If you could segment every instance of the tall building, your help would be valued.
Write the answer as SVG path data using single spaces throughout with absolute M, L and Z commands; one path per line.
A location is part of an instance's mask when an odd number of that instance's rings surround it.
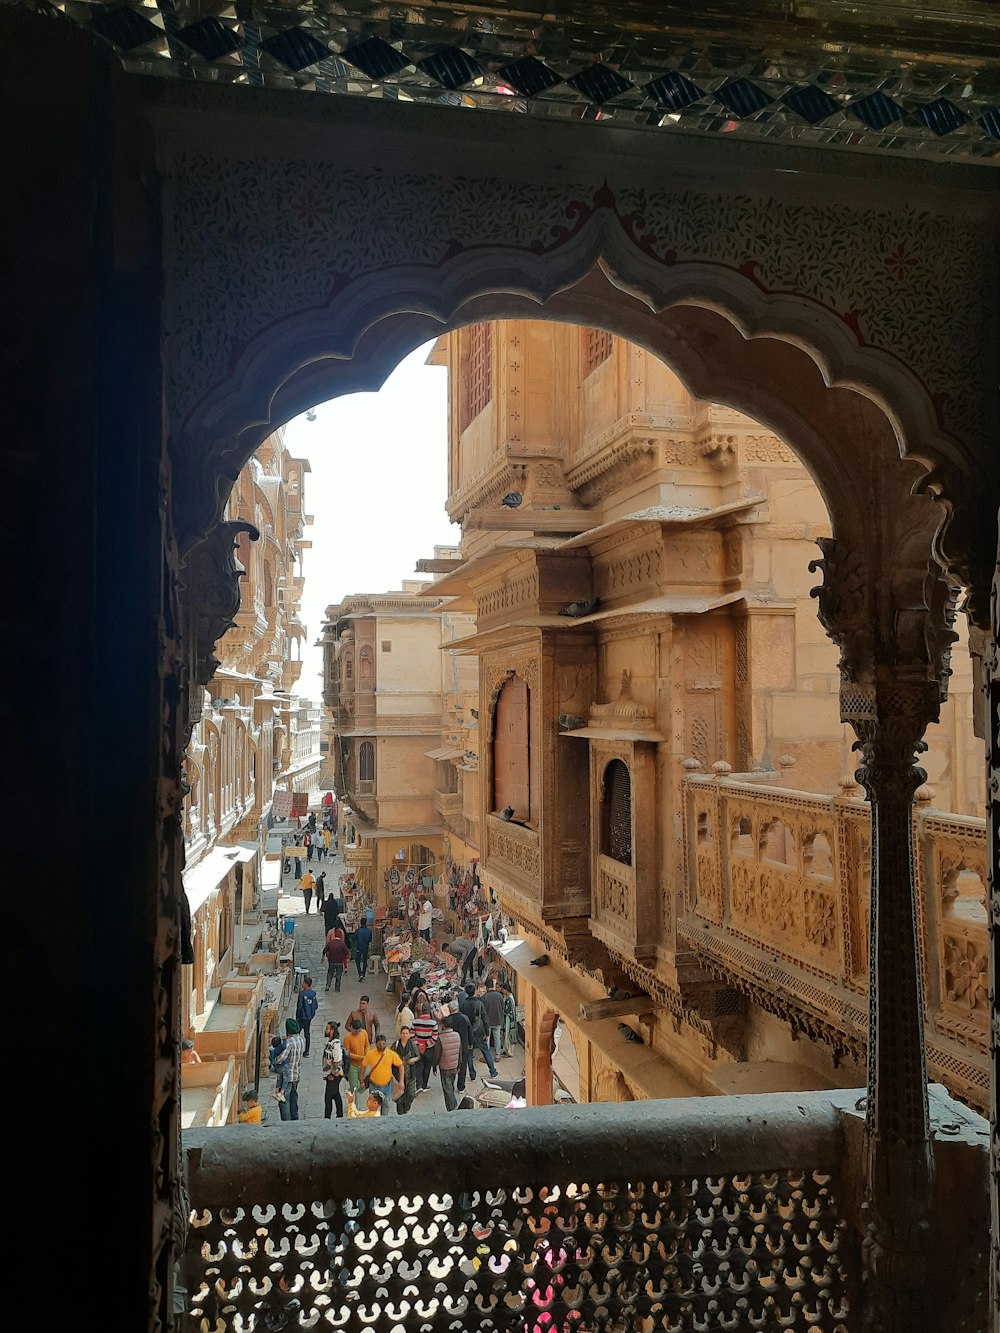
M 819 489 L 788 445 L 745 415 L 699 401 L 649 352 L 594 329 L 515 320 L 468 326 L 441 339 L 434 357 L 451 371 L 448 514 L 463 525 L 462 553 L 440 572 L 434 589 L 476 620 L 465 648 L 479 663 L 481 871 L 523 931 L 526 943 L 507 955 L 525 1001 L 530 1101 L 551 1100 L 550 1034 L 557 1013 L 575 1048 L 582 1101 L 852 1086 L 862 1080 L 871 832 L 838 699 L 837 652 L 815 617 L 816 563 L 831 526 Z M 979 1107 L 987 1106 L 986 829 L 978 815 L 972 681 L 968 653 L 956 651 L 950 692 L 923 762 L 932 782 L 921 789 L 914 819 L 921 929 L 928 983 L 927 1042 L 933 1076 Z M 618 1031 L 627 1019 L 637 1042 Z
M 304 479 L 310 464 L 288 454 L 281 430 L 272 434 L 240 472 L 226 505 L 226 520 L 234 526 L 240 570 L 239 604 L 215 651 L 218 665 L 205 687 L 192 693 L 192 730 L 186 753 L 183 816 L 185 863 L 183 880 L 191 921 L 191 959 L 181 974 L 181 1028 L 203 1061 L 182 1070 L 182 1114 L 185 1125 L 224 1124 L 233 1120 L 242 1086 L 252 1077 L 257 1008 L 265 997 L 265 984 L 254 975 L 254 957 L 274 950 L 277 902 L 273 882 L 267 892 L 264 860 L 275 792 L 316 794 L 320 777 L 319 709 L 291 692 L 301 672 L 300 650 L 305 629 L 298 616 L 304 583 L 302 557 L 310 543 L 304 535 L 311 518 L 304 510 Z M 269 998 L 271 1010 L 281 998 L 281 988 Z
M 466 832 L 460 816 L 460 780 L 453 760 L 475 758 L 457 745 L 464 691 L 474 688 L 474 666 L 461 669 L 441 647 L 471 631 L 470 618 L 452 613 L 427 583 L 409 579 L 398 592 L 353 595 L 327 608 L 328 621 L 324 629 L 324 701 L 332 724 L 336 782 L 346 863 L 368 887 L 377 890 L 409 869 L 437 877 L 444 862 L 446 827 Z

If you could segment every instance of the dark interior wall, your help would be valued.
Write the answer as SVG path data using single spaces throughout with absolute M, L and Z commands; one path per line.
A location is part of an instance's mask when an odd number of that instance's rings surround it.
M 0 86 L 3 178 L 0 190 L 0 277 L 4 292 L 0 358 L 3 492 L 2 711 L 4 806 L 3 895 L 8 907 L 8 962 L 19 1003 L 12 1037 L 25 1043 L 24 1096 L 13 1110 L 13 1131 L 34 1139 L 29 1177 L 8 1158 L 18 1223 L 37 1246 L 41 1275 L 52 1262 L 97 1308 L 103 1272 L 119 1329 L 145 1329 L 149 1320 L 158 1180 L 170 1150 L 158 1145 L 150 1111 L 171 1097 L 173 1073 L 167 1067 L 154 1088 L 155 1052 L 174 1040 L 154 1011 L 160 914 L 157 894 L 161 709 L 159 613 L 165 506 L 160 502 L 161 384 L 159 357 L 159 250 L 151 151 L 118 62 L 70 23 L 0 6 L 0 44 L 7 68 Z M 54 1299 L 55 1270 L 38 1295 Z

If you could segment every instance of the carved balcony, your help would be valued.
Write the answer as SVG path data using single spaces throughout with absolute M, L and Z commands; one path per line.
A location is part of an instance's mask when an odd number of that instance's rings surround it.
M 486 818 L 486 851 L 484 868 L 488 874 L 496 863 L 502 877 L 510 880 L 517 890 L 533 901 L 541 898 L 541 846 L 538 832 L 526 826 L 502 820 L 491 814 Z
M 860 1156 L 863 1121 L 856 1090 L 541 1108 L 465 1116 L 410 1116 L 402 1139 L 394 1116 L 320 1134 L 321 1121 L 187 1131 L 183 1137 L 191 1215 L 181 1273 L 192 1325 L 215 1330 L 334 1328 L 350 1333 L 382 1328 L 481 1333 L 546 1328 L 594 1333 L 651 1328 L 709 1331 L 787 1328 L 794 1333 L 859 1333 L 864 1315 L 860 1209 L 853 1166 Z M 988 1270 L 986 1254 L 974 1239 L 987 1234 L 986 1158 L 981 1119 L 932 1089 L 932 1111 L 944 1137 L 936 1146 L 939 1180 L 983 1180 L 983 1187 L 943 1194 L 927 1245 L 943 1278 L 929 1291 L 927 1328 L 973 1328 L 981 1312 L 982 1286 L 952 1280 L 961 1250 L 963 1274 Z
M 615 950 L 635 957 L 637 947 L 636 874 L 634 868 L 603 854 L 598 854 L 595 868 L 592 901 L 591 932 Z
M 871 842 L 870 809 L 853 788 L 834 798 L 699 774 L 685 779 L 687 893 L 678 924 L 679 938 L 707 971 L 805 1034 L 861 1062 L 866 1046 Z M 925 987 L 928 1065 L 933 1076 L 975 1106 L 986 1107 L 989 1087 L 989 1025 L 987 996 L 986 821 L 949 815 L 922 803 L 915 807 L 913 819 L 918 918 Z
M 443 821 L 450 822 L 461 816 L 462 808 L 462 797 L 460 792 L 451 793 L 435 790 L 434 797 L 434 803 L 435 809 Z

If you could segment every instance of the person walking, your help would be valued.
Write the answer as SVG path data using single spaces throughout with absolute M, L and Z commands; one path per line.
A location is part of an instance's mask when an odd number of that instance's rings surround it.
M 355 962 L 359 981 L 364 981 L 368 966 L 370 949 L 373 936 L 372 929 L 366 922 L 359 927 L 354 936 Z
M 415 1016 L 413 1011 L 408 1002 L 408 998 L 405 993 L 399 1004 L 395 1013 L 395 1023 L 397 1038 L 401 1033 L 404 1026 L 412 1033 Z
M 286 1024 L 286 1067 L 284 1099 L 278 1102 L 279 1115 L 282 1121 L 297 1121 L 299 1117 L 298 1091 L 304 1042 L 298 1022 L 294 1019 L 287 1019 Z
M 503 1048 L 501 1054 L 512 1055 L 512 1049 L 517 1043 L 517 1014 L 515 997 L 509 984 L 501 982 L 500 991 L 504 1001 L 504 1022 L 502 1030 Z
M 350 959 L 350 955 L 342 931 L 331 929 L 327 935 L 322 955 L 327 960 L 327 973 L 325 991 L 329 992 L 333 983 L 336 992 L 340 992 L 342 979 L 347 965 Z
M 452 1020 L 452 1029 L 458 1033 L 462 1044 L 462 1052 L 457 1082 L 457 1088 L 460 1092 L 465 1090 L 467 1078 L 475 1079 L 475 1070 L 472 1062 L 473 1044 L 471 1024 L 464 1014 L 458 1009 L 457 1005 L 451 1005 L 449 1009 L 449 1015 Z
M 381 1114 L 387 1115 L 391 1108 L 393 1097 L 398 1085 L 401 1092 L 404 1088 L 405 1067 L 402 1059 L 397 1052 L 389 1048 L 385 1034 L 379 1033 L 374 1046 L 367 1053 L 362 1064 L 362 1081 L 372 1091 L 378 1092 L 382 1099 Z
M 339 924 L 341 909 L 340 901 L 332 891 L 329 896 L 325 897 L 322 908 L 325 928 L 328 932 Z
M 320 835 L 322 839 L 322 854 L 329 858 L 332 841 L 332 833 L 329 825 L 324 825 L 321 831 Z
M 437 1043 L 439 1030 L 437 1021 L 432 1013 L 425 997 L 421 997 L 415 1004 L 414 1039 L 422 1060 L 416 1070 L 417 1093 L 427 1091 L 434 1058 L 434 1048 Z
M 340 1089 L 344 1074 L 344 1052 L 337 1023 L 332 1020 L 326 1024 L 324 1031 L 323 1073 L 324 1083 L 324 1118 L 331 1119 L 334 1106 L 337 1119 L 344 1117 L 344 1109 Z
M 309 914 L 315 887 L 315 879 L 311 871 L 307 869 L 303 874 L 299 882 L 299 887 L 302 891 L 305 904 L 305 913 Z
M 505 1009 L 503 997 L 490 976 L 485 983 L 485 995 L 481 997 L 494 1056 L 498 1058 L 507 1056 L 507 1052 L 503 1048 L 502 1032 L 504 1021 Z
M 316 878 L 315 894 L 316 896 L 316 909 L 317 913 L 321 912 L 325 906 L 326 884 L 326 872 L 324 869 Z
M 404 1023 L 399 1029 L 397 1039 L 392 1048 L 402 1061 L 404 1085 L 403 1092 L 395 1101 L 397 1115 L 404 1115 L 408 1113 L 416 1096 L 416 1071 L 421 1059 L 420 1053 L 412 1036 L 412 1028 Z
M 461 1056 L 461 1040 L 452 1026 L 452 1018 L 449 1014 L 443 1018 L 443 1027 L 439 1039 L 441 1049 L 438 1067 L 445 1101 L 446 1109 L 451 1112 L 457 1108 L 456 1082 Z
M 347 1020 L 348 1029 L 352 1028 L 355 1020 L 360 1020 L 366 1032 L 369 1042 L 369 1046 L 373 1046 L 381 1026 L 378 1014 L 370 1006 L 370 996 L 362 995 L 359 1000 L 358 1008 L 349 1014 Z
M 465 988 L 465 999 L 460 1001 L 460 1009 L 469 1021 L 471 1027 L 473 1052 L 478 1050 L 485 1058 L 490 1076 L 496 1078 L 498 1073 L 487 1042 L 489 1032 L 483 1002 L 475 994 L 475 988 L 470 982 Z M 475 1078 L 474 1065 L 474 1055 L 470 1052 L 469 1065 L 470 1078 Z
M 303 837 L 303 844 L 306 849 L 306 857 L 307 863 L 311 862 L 313 858 L 314 848 L 313 834 L 308 828 Z
M 364 1059 L 371 1045 L 363 1023 L 358 1017 L 348 1023 L 349 1033 L 342 1043 L 350 1062 L 347 1068 L 348 1079 L 350 1092 L 357 1096 L 361 1083 L 361 1071 Z
M 296 1019 L 299 1024 L 304 1040 L 303 1058 L 309 1057 L 311 1042 L 310 1036 L 311 1023 L 318 1009 L 318 997 L 313 986 L 313 978 L 307 974 L 303 979 L 303 984 L 298 997 L 296 1008 Z

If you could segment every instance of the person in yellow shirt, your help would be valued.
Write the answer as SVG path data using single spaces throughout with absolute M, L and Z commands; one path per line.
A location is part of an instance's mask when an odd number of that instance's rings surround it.
M 306 915 L 309 913 L 316 882 L 314 877 L 311 871 L 307 869 L 302 876 L 299 882 L 299 887 L 302 891 L 304 899 Z
M 392 1104 L 394 1087 L 403 1080 L 405 1067 L 403 1061 L 397 1052 L 387 1047 L 386 1035 L 379 1033 L 374 1046 L 365 1055 L 362 1065 L 362 1078 L 367 1077 L 367 1084 L 370 1090 L 380 1093 L 382 1099 L 381 1114 L 385 1115 L 389 1113 Z
M 360 1089 L 362 1067 L 370 1046 L 368 1035 L 363 1023 L 360 1019 L 355 1019 L 351 1025 L 351 1031 L 343 1040 L 343 1047 L 350 1060 L 347 1071 L 350 1091 L 357 1094 Z
M 252 1088 L 247 1088 L 243 1095 L 242 1106 L 237 1118 L 239 1122 L 259 1125 L 262 1124 L 262 1110 L 255 1092 Z

